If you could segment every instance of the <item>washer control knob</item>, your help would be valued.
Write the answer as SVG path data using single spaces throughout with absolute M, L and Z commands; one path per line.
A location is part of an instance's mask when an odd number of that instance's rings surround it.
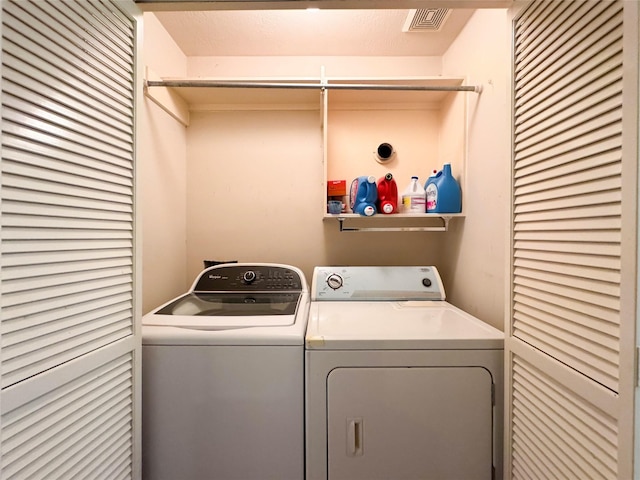
M 431 279 L 427 278 L 425 278 L 422 280 L 422 284 L 426 287 L 429 287 L 433 284 L 432 283 Z
M 343 280 L 341 276 L 337 274 L 332 274 L 327 277 L 326 281 L 328 285 L 331 289 L 336 290 L 342 287 L 343 285 Z
M 248 271 L 246 271 L 243 275 L 243 279 L 246 283 L 250 283 L 254 281 L 256 279 L 256 275 L 254 271 L 250 270 Z

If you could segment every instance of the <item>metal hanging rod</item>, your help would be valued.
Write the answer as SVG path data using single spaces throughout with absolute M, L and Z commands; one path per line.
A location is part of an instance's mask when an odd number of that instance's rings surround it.
M 443 222 L 441 226 L 428 226 L 406 227 L 348 227 L 344 225 L 346 218 L 342 216 L 337 217 L 339 224 L 339 232 L 398 232 L 402 231 L 415 232 L 448 232 L 449 222 L 451 217 L 448 216 L 434 217 L 439 219 Z
M 277 83 L 249 82 L 226 82 L 206 80 L 146 80 L 146 87 L 203 87 L 226 88 L 262 88 L 285 89 L 324 89 L 347 90 L 384 90 L 407 91 L 451 91 L 474 92 L 479 93 L 483 90 L 481 86 L 437 86 L 415 85 L 363 84 L 340 84 L 318 83 Z

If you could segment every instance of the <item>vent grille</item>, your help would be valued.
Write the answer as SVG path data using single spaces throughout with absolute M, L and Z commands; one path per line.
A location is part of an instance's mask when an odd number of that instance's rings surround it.
M 414 9 L 410 10 L 403 29 L 403 32 L 436 32 L 441 30 L 451 11 L 450 9 L 442 8 L 432 8 L 428 9 Z

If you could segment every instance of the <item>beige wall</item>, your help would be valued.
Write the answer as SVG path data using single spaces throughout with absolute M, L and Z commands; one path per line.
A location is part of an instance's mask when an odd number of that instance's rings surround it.
M 184 127 L 145 97 L 141 111 L 143 128 L 139 135 L 139 151 L 137 170 L 140 180 L 137 194 L 139 218 L 142 222 L 143 308 L 144 313 L 185 291 L 187 282 L 186 255 L 186 136 Z M 144 14 L 144 39 L 143 54 L 145 65 L 161 76 L 181 76 L 186 74 L 186 58 L 169 37 L 154 15 Z
M 469 83 L 484 86 L 481 95 L 468 95 L 468 109 L 467 180 L 463 200 L 466 216 L 463 222 L 453 222 L 448 237 L 443 273 L 451 302 L 499 328 L 504 328 L 505 277 L 509 251 L 508 240 L 510 188 L 510 130 L 509 79 L 510 57 L 510 24 L 505 10 L 478 10 L 443 58 L 443 73 L 449 75 L 466 75 Z
M 439 233 L 339 233 L 336 220 L 322 221 L 324 196 L 322 143 L 319 111 L 231 111 L 227 112 L 193 112 L 187 138 L 188 149 L 187 227 L 189 275 L 194 276 L 202 269 L 203 260 L 236 260 L 246 262 L 271 262 L 292 264 L 301 268 L 310 282 L 314 266 L 332 264 L 372 265 L 390 265 L 433 264 L 439 261 Z M 366 138 L 366 124 L 355 122 L 359 129 L 350 122 L 354 136 L 338 139 L 347 148 L 337 156 L 349 164 L 340 176 L 351 180 L 357 174 L 381 176 L 388 170 L 375 161 L 373 151 L 380 141 L 390 140 L 386 137 Z M 417 131 L 433 122 L 432 115 L 419 115 L 411 111 Z M 422 160 L 418 153 L 400 149 L 408 162 L 413 153 L 414 165 Z M 348 122 L 355 112 L 340 112 L 337 122 Z M 392 140 L 402 147 L 404 138 L 392 135 Z M 401 189 L 408 183 L 408 176 L 399 180 Z M 410 135 L 429 141 L 430 135 Z M 429 169 L 425 160 L 420 176 Z M 409 166 L 407 172 L 415 170 Z
M 322 157 L 319 113 L 315 111 L 232 111 L 228 112 L 193 112 L 188 130 L 187 259 L 189 276 L 194 277 L 203 267 L 203 260 L 237 260 L 243 262 L 270 262 L 292 264 L 304 269 L 307 274 L 311 266 L 325 254 L 317 199 L 321 193 Z
M 319 106 L 317 110 L 193 111 L 185 137 L 180 136 L 180 126 L 165 113 L 153 110 L 154 121 L 170 124 L 168 132 L 156 146 L 165 162 L 175 162 L 164 168 L 158 158 L 148 164 L 151 186 L 145 210 L 152 210 L 154 221 L 145 221 L 145 298 L 158 304 L 180 293 L 178 283 L 184 291 L 202 268 L 203 259 L 288 263 L 301 267 L 310 282 L 314 265 L 341 264 L 364 265 L 401 265 L 434 264 L 440 268 L 450 301 L 500 328 L 503 324 L 504 283 L 508 195 L 508 94 L 509 36 L 505 11 L 477 11 L 456 43 L 443 58 L 424 57 L 411 59 L 290 57 L 284 58 L 188 58 L 185 65 L 189 76 L 288 77 L 317 76 L 320 66 L 325 64 L 327 76 L 408 76 L 443 75 L 468 77 L 468 83 L 484 85 L 483 94 L 467 94 L 468 158 L 466 168 L 459 159 L 464 154 L 463 130 L 450 126 L 465 122 L 459 107 L 439 113 L 443 128 L 433 140 L 440 154 L 436 157 L 425 147 L 422 177 L 445 161 L 452 161 L 457 178 L 466 170 L 463 195 L 466 218 L 451 220 L 449 233 L 339 233 L 336 221 L 322 220 L 323 186 L 322 139 Z M 360 169 L 365 174 L 381 175 L 384 168 L 374 162 L 372 153 L 379 142 L 393 142 L 381 132 L 369 139 L 372 144 Z M 161 150 L 159 146 L 175 142 L 169 150 L 186 149 L 186 164 Z M 329 121 L 346 121 L 351 113 L 342 111 Z M 368 135 L 355 124 L 353 139 Z M 420 117 L 420 122 L 433 122 L 434 111 Z M 398 186 L 401 191 L 409 180 L 397 177 Z M 172 266 L 152 265 L 148 263 L 170 261 Z M 409 156 L 399 139 L 400 154 Z M 340 142 L 333 141 L 329 148 L 340 149 Z M 157 200 L 170 204 L 158 210 Z M 356 154 L 349 152 L 345 161 L 350 162 Z M 177 264 L 181 257 L 186 274 Z M 345 176 L 353 174 L 348 165 Z M 167 188 L 169 178 L 176 184 Z
M 373 175 L 377 179 L 383 176 L 390 171 L 394 176 L 399 192 L 409 185 L 411 176 L 418 175 L 422 185 L 433 168 L 440 167 L 438 134 L 440 127 L 439 110 L 330 110 L 328 117 L 328 157 L 327 174 L 329 179 L 344 179 L 348 182 L 360 175 Z M 374 153 L 379 145 L 384 142 L 391 144 L 397 153 L 388 164 L 377 163 Z
M 442 57 L 352 57 L 348 56 L 340 57 L 328 57 L 320 56 L 298 57 L 294 56 L 280 57 L 253 57 L 217 56 L 215 57 L 189 57 L 187 61 L 187 74 L 192 77 L 230 77 L 234 78 L 269 77 L 298 77 L 317 78 L 323 69 L 326 76 L 334 77 L 393 77 L 401 75 L 432 76 L 440 75 L 442 70 Z

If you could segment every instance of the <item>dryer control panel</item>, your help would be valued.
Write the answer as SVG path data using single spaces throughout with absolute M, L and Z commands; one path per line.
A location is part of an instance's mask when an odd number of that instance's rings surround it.
M 315 267 L 312 282 L 312 301 L 395 301 L 418 300 L 445 300 L 445 291 L 437 268 L 433 266 L 345 266 L 341 267 Z

